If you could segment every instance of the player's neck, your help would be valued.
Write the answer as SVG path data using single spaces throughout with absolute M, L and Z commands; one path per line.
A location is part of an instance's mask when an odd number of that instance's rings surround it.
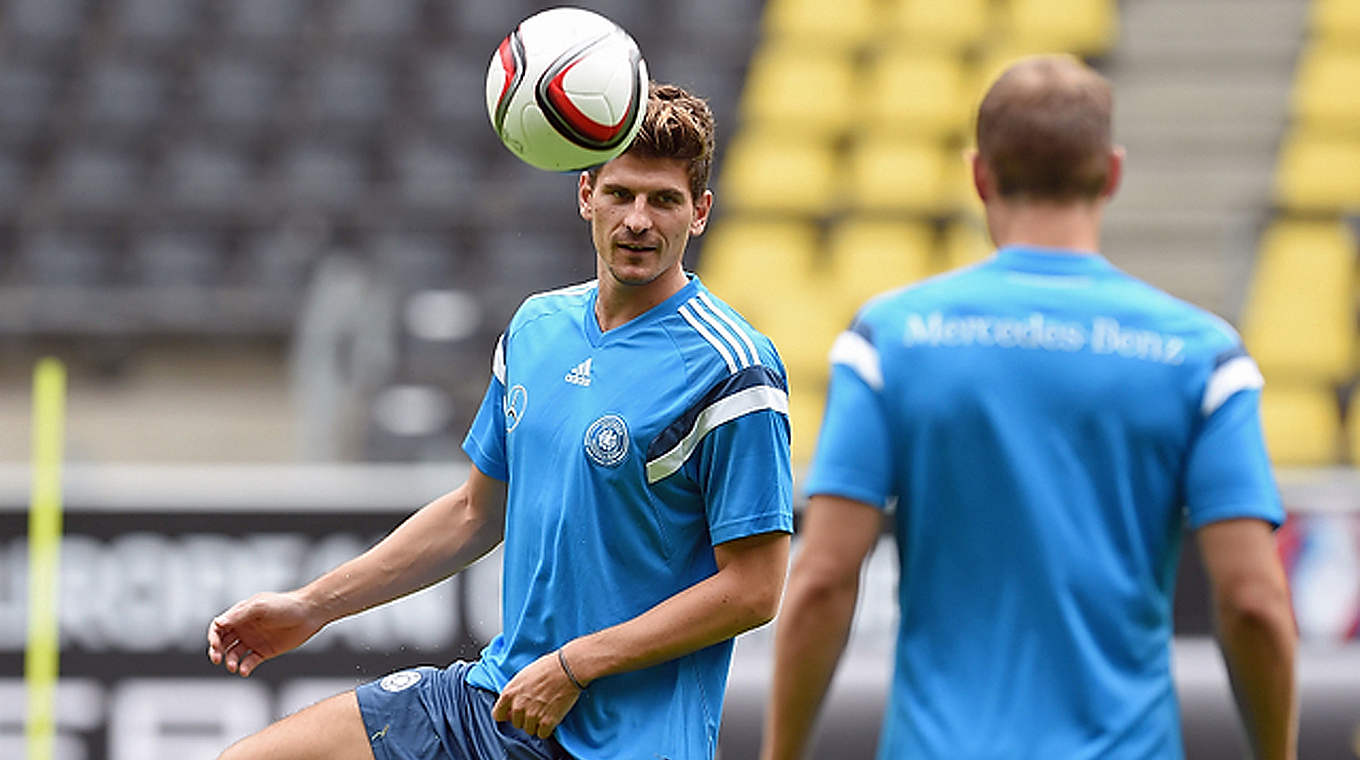
M 598 292 L 595 307 L 595 315 L 601 331 L 607 331 L 623 325 L 666 300 L 688 284 L 688 277 L 680 266 L 668 270 L 650 282 L 640 285 L 627 284 L 614 279 L 607 270 L 600 273 Z
M 1029 246 L 1096 253 L 1100 251 L 1100 231 L 1103 203 L 1078 203 L 1068 204 L 1023 202 L 990 204 L 988 208 L 988 226 L 994 242 L 998 247 L 1015 246 Z

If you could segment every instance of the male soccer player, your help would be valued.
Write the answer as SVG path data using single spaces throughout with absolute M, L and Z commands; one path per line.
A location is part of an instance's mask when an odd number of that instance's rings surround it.
M 848 634 L 862 561 L 879 537 L 882 514 L 892 512 L 901 571 L 895 675 L 880 737 L 879 758 L 1103 758 L 1177 758 L 1183 754 L 1171 669 L 1171 596 L 1182 527 L 1193 528 L 1211 580 L 1220 643 L 1252 745 L 1261 758 L 1289 758 L 1295 753 L 1294 627 L 1271 529 L 1283 519 L 1257 416 L 1261 376 L 1229 325 L 1119 271 L 1097 253 L 1102 208 L 1117 186 L 1124 156 L 1111 142 L 1111 93 L 1107 81 L 1073 58 L 1039 57 L 1017 62 L 992 85 L 979 107 L 972 172 L 998 252 L 987 262 L 873 299 L 831 349 L 832 376 L 823 428 L 805 488 L 810 500 L 776 638 L 775 668 L 763 750 L 765 760 L 799 757 Z
M 714 756 L 733 636 L 772 619 L 782 593 L 792 521 L 785 371 L 774 347 L 681 267 L 688 238 L 703 232 L 713 200 L 707 184 L 713 148 L 713 118 L 705 102 L 672 85 L 653 85 L 642 132 L 625 154 L 579 177 L 579 210 L 589 224 L 597 256 L 598 280 L 530 297 L 520 307 L 497 344 L 488 392 L 463 446 L 473 465 L 465 484 L 422 508 L 366 553 L 291 593 L 255 595 L 215 618 L 209 630 L 209 658 L 242 675 L 308 639 L 326 623 L 440 581 L 504 541 L 503 629 L 475 662 L 401 671 L 303 710 L 230 747 L 223 758 L 534 760 L 541 758 L 706 760 Z

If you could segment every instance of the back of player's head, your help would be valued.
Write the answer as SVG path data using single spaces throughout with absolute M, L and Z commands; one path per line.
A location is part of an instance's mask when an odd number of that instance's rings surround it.
M 1002 198 L 1056 201 L 1096 200 L 1106 188 L 1109 177 L 1109 157 L 1111 150 L 1112 92 L 1108 81 L 1074 57 L 1053 55 L 1026 58 L 1008 67 L 988 90 L 979 107 L 976 134 L 979 156 L 995 178 L 997 191 Z
M 708 187 L 714 151 L 716 126 L 713 114 L 706 101 L 676 85 L 652 82 L 644 122 L 639 132 L 626 152 L 644 157 L 686 160 L 692 198 L 698 199 Z

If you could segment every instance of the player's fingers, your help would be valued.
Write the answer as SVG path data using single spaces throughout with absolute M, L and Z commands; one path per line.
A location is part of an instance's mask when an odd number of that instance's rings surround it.
M 505 693 L 502 693 L 493 706 L 492 714 L 493 720 L 500 722 L 507 720 L 510 716 L 510 706 L 509 701 Z
M 546 720 L 539 723 L 535 732 L 533 732 L 537 737 L 545 739 L 551 735 L 555 729 L 556 723 L 555 721 Z
M 208 653 L 211 660 L 214 664 L 220 664 L 222 660 L 222 655 L 225 648 L 223 643 L 226 627 L 220 623 L 220 619 L 215 618 L 209 625 L 207 630 L 208 648 Z
M 537 735 L 540 723 L 536 716 L 525 714 L 522 719 L 522 723 L 518 726 L 527 734 L 532 735 Z
M 257 666 L 263 662 L 265 658 L 259 653 L 252 650 L 247 650 L 247 654 L 243 658 L 238 668 L 239 674 L 243 677 L 248 677 L 254 670 Z

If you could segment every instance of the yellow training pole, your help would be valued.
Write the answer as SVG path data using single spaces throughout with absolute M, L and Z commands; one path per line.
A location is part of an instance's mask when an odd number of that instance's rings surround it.
M 56 359 L 44 358 L 35 367 L 32 424 L 32 477 L 29 518 L 28 551 L 28 623 L 25 669 L 27 704 L 25 736 L 27 760 L 51 760 L 54 752 L 56 687 L 59 669 L 58 609 L 59 587 L 59 560 L 62 525 L 61 466 L 63 455 L 64 412 L 66 379 L 64 366 Z

